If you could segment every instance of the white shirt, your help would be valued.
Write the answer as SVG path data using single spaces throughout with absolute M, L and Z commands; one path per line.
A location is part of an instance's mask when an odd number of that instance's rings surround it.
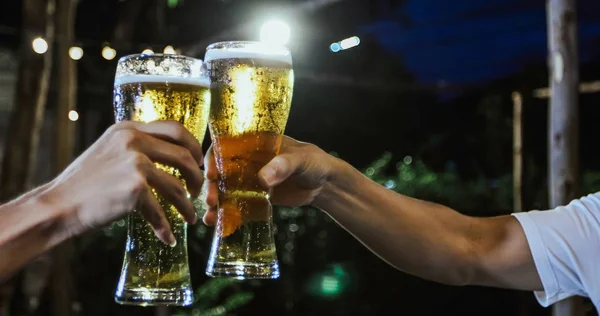
M 600 310 L 600 191 L 552 210 L 546 211 L 535 211 L 511 214 L 519 221 L 525 232 L 535 264 L 543 285 L 544 291 L 534 292 L 539 304 L 546 307 L 566 298 L 577 295 L 590 298 L 597 310 Z

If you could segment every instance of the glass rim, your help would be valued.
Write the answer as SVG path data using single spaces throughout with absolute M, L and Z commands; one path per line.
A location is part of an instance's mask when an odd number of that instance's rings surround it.
M 187 83 L 191 80 L 201 82 L 203 86 L 208 84 L 208 74 L 206 68 L 206 63 L 201 59 L 184 55 L 172 54 L 130 54 L 120 58 L 117 64 L 114 80 L 114 84 L 120 84 L 127 82 L 136 78 L 136 80 L 150 80 L 148 79 L 173 82 L 185 81 Z M 139 79 L 143 77 L 147 79 Z
M 274 48 L 281 53 L 286 55 L 291 54 L 290 50 L 287 46 L 279 44 L 273 44 L 260 41 L 222 41 L 218 42 L 212 43 L 206 47 L 206 51 L 213 50 L 243 49 L 244 47 L 253 46 Z
M 193 61 L 198 61 L 202 63 L 204 62 L 202 59 L 184 55 L 178 54 L 171 54 L 157 53 L 149 54 L 137 53 L 135 54 L 131 54 L 123 56 L 119 58 L 118 63 L 124 62 L 135 58 L 148 58 L 150 59 L 154 57 L 169 59 Z

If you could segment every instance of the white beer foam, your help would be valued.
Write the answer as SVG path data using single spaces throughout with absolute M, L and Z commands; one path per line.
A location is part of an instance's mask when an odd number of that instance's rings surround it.
M 127 75 L 115 78 L 115 85 L 120 85 L 134 83 L 166 83 L 183 84 L 200 86 L 208 88 L 210 87 L 210 82 L 208 77 L 195 78 L 191 78 L 171 76 L 149 75 Z
M 247 47 L 233 48 L 226 48 L 210 49 L 206 52 L 204 60 L 206 62 L 221 59 L 265 59 L 275 61 L 292 65 L 292 57 L 290 52 L 282 48 L 277 48 L 273 49 L 272 47 L 260 45 L 252 45 Z

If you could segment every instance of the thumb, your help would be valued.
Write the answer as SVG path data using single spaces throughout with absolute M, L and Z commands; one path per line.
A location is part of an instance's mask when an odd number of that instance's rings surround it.
M 303 155 L 282 154 L 273 158 L 267 165 L 260 170 L 259 174 L 259 178 L 266 187 L 270 188 L 278 185 L 289 178 L 292 175 L 301 171 L 307 163 Z

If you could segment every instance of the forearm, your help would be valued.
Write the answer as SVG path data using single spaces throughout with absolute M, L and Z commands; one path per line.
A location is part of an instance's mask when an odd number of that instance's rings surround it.
M 50 198 L 46 191 L 49 185 L 44 185 L 0 207 L 0 282 L 5 279 L 29 261 L 65 240 L 69 236 L 68 231 L 64 226 L 67 210 L 63 209 L 60 204 Z
M 430 280 L 454 285 L 470 283 L 475 272 L 471 254 L 472 250 L 468 235 L 474 220 L 443 206 L 402 196 L 373 182 L 348 165 L 340 161 L 336 161 L 338 166 L 331 179 L 315 202 L 315 206 L 325 211 L 366 246 L 384 260 L 400 270 Z

